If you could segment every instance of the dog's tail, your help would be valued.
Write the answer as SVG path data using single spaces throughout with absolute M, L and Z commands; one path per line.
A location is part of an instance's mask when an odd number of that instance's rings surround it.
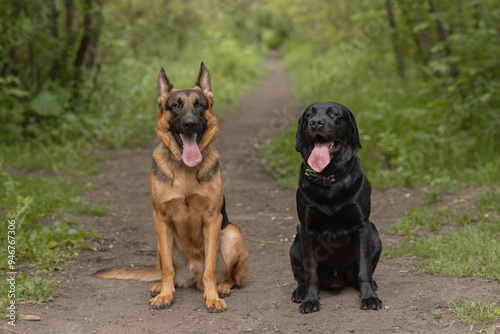
M 153 267 L 107 267 L 99 270 L 92 274 L 92 276 L 108 279 L 121 279 L 125 280 L 148 281 L 156 281 L 161 280 L 161 270 L 157 268 Z

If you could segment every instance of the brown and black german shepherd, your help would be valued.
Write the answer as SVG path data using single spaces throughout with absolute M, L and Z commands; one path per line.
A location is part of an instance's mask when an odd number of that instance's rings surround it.
M 156 309 L 168 307 L 172 304 L 175 287 L 195 286 L 204 292 L 207 307 L 210 312 L 220 312 L 226 310 L 226 302 L 220 298 L 228 295 L 234 284 L 241 286 L 245 283 L 248 272 L 248 252 L 241 233 L 237 227 L 229 223 L 225 209 L 225 204 L 218 152 L 211 144 L 215 139 L 218 132 L 217 120 L 212 109 L 213 97 L 210 73 L 202 61 L 198 77 L 193 88 L 183 90 L 175 89 L 162 68 L 157 79 L 158 100 L 160 112 L 156 126 L 156 132 L 162 143 L 153 152 L 152 168 L 150 174 L 151 198 L 154 209 L 155 226 L 158 238 L 157 253 L 157 268 L 140 267 L 136 268 L 107 268 L 97 271 L 94 276 L 106 278 L 152 281 L 161 279 L 161 283 L 155 284 L 151 290 L 153 297 L 150 301 L 151 306 Z

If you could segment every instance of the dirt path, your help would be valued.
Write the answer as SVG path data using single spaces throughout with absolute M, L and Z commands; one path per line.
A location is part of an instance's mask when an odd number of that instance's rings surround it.
M 456 295 L 476 297 L 498 295 L 499 284 L 479 279 L 414 276 L 409 273 L 410 258 L 380 262 L 374 276 L 379 286 L 379 296 L 387 307 L 379 311 L 363 311 L 359 309 L 359 300 L 355 289 L 346 289 L 338 293 L 321 292 L 322 311 L 304 316 L 298 312 L 298 305 L 291 302 L 290 297 L 295 285 L 289 262 L 288 251 L 298 222 L 295 211 L 295 189 L 278 188 L 258 165 L 251 162 L 255 149 L 264 137 L 295 121 L 302 108 L 292 98 L 284 69 L 278 65 L 278 60 L 275 55 L 268 60 L 269 76 L 226 121 L 220 123 L 219 136 L 215 144 L 221 155 L 228 214 L 231 221 L 241 228 L 249 250 L 250 260 L 250 272 L 247 285 L 234 291 L 226 300 L 229 309 L 221 314 L 211 314 L 206 311 L 202 294 L 194 289 L 177 289 L 173 306 L 165 310 L 153 310 L 148 306 L 150 283 L 96 279 L 89 275 L 96 270 L 111 265 L 155 265 L 156 238 L 149 195 L 149 171 L 151 163 L 151 154 L 156 142 L 145 147 L 112 152 L 118 158 L 107 161 L 101 174 L 95 177 L 94 183 L 102 185 L 100 189 L 91 196 L 91 200 L 114 207 L 112 217 L 87 217 L 84 221 L 87 226 L 98 229 L 104 240 L 103 244 L 95 244 L 98 251 L 82 253 L 61 278 L 65 283 L 60 295 L 52 302 L 41 305 L 20 305 L 20 314 L 33 314 L 42 317 L 40 322 L 17 321 L 15 333 L 237 333 L 241 332 L 302 333 L 306 332 L 321 333 L 469 333 L 493 326 L 462 326 L 447 313 L 439 320 L 433 319 L 433 313 L 437 306 L 444 306 Z M 383 244 L 387 247 L 397 240 L 385 234 L 384 229 L 419 200 L 410 190 L 399 188 L 384 192 L 375 191 L 372 197 L 372 219 L 381 231 Z

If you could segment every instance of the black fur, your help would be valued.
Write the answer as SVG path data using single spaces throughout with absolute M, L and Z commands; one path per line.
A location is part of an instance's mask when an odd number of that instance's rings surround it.
M 296 148 L 301 154 L 304 160 L 301 167 L 299 182 L 296 198 L 298 216 L 300 223 L 297 227 L 297 234 L 290 250 L 291 266 L 298 285 L 292 295 L 292 301 L 301 303 L 299 309 L 301 313 L 320 311 L 319 296 L 319 289 L 338 290 L 348 284 L 359 288 L 362 309 L 381 309 L 383 304 L 374 291 L 378 288 L 372 278 L 372 274 L 379 260 L 382 249 L 382 245 L 376 227 L 369 221 L 371 186 L 366 177 L 357 154 L 358 147 L 361 147 L 357 125 L 353 114 L 347 107 L 333 102 L 324 102 L 310 105 L 300 117 L 296 140 Z M 315 183 L 304 175 L 314 141 L 317 135 L 328 141 L 338 140 L 341 144 L 338 150 L 330 154 L 331 161 L 321 174 L 327 175 L 348 173 L 345 177 L 328 187 L 324 187 Z M 323 124 L 313 128 L 309 123 L 318 124 Z
M 223 204 L 221 209 L 221 213 L 223 217 L 222 223 L 221 226 L 221 230 L 222 230 L 230 224 L 225 208 L 225 196 L 223 199 Z
M 115 269 L 117 268 L 115 267 L 108 267 L 101 269 L 97 271 L 92 274 L 92 275 L 96 276 L 95 275 L 103 274 L 114 270 Z
M 199 182 L 203 182 L 208 181 L 214 178 L 217 174 L 217 172 L 219 168 L 219 160 L 217 160 L 209 170 L 204 174 L 199 177 L 197 177 L 197 181 Z
M 163 182 L 172 182 L 172 180 L 163 172 L 154 159 L 152 159 L 152 163 L 153 173 L 156 179 Z

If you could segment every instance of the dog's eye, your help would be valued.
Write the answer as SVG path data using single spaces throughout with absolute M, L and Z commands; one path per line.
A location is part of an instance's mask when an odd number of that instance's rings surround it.
M 309 113 L 304 116 L 306 119 L 309 119 L 313 116 L 311 115 L 313 114 Z
M 333 111 L 329 113 L 329 116 L 332 117 L 340 117 L 341 115 L 340 113 L 336 111 Z
M 171 108 L 174 109 L 179 109 L 181 107 L 179 103 L 176 102 L 172 104 Z
M 203 108 L 203 104 L 197 100 L 194 105 L 195 108 L 199 109 Z

